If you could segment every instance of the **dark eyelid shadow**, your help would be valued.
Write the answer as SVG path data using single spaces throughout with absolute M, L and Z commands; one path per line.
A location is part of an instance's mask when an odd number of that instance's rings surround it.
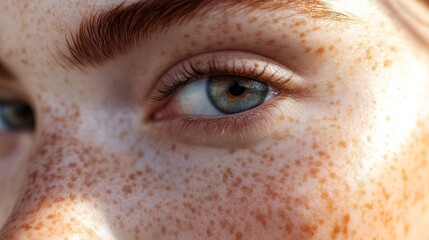
M 82 20 L 76 33 L 71 33 L 65 37 L 66 45 L 66 51 L 58 50 L 60 65 L 66 68 L 72 66 L 83 69 L 87 67 L 100 65 L 111 59 L 128 52 L 154 33 L 165 30 L 175 24 L 183 24 L 213 11 L 225 12 L 230 11 L 235 13 L 242 11 L 249 13 L 256 10 L 262 10 L 270 12 L 287 11 L 293 11 L 301 15 L 316 19 L 322 19 L 339 22 L 350 21 L 352 17 L 334 10 L 323 0 L 268 0 L 264 1 L 256 0 L 226 0 L 222 1 L 216 0 L 146 0 L 127 5 L 123 3 L 106 10 L 94 11 L 87 17 Z
M 4 80 L 3 79 L 7 80 L 11 80 L 15 79 L 15 77 L 9 69 L 8 70 L 4 63 L 0 60 L 0 80 Z

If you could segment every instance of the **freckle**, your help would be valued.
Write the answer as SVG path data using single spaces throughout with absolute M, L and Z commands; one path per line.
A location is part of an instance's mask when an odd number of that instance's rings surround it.
M 161 227 L 161 231 L 163 235 L 164 233 L 164 236 L 166 232 L 166 228 L 163 224 Z
M 176 144 L 173 143 L 171 146 L 171 150 L 174 151 L 176 150 Z
M 333 82 L 329 81 L 327 84 L 327 92 L 332 95 L 333 94 L 335 94 L 335 84 Z
M 279 22 L 279 18 L 274 18 L 273 20 L 272 18 L 272 23 L 277 24 Z
M 21 59 L 21 63 L 25 65 L 28 65 L 28 60 L 26 59 Z
M 212 236 L 212 232 L 210 228 L 207 228 L 206 231 L 207 236 L 210 237 Z
M 236 38 L 234 37 L 230 37 L 230 41 L 232 42 L 236 42 Z
M 345 225 L 349 224 L 350 220 L 350 214 L 346 214 L 345 216 L 344 214 L 343 221 L 344 226 Z
M 122 190 L 123 192 L 127 194 L 131 194 L 133 192 L 131 186 L 127 185 L 123 187 Z
M 68 166 L 70 168 L 75 168 L 77 165 L 77 163 L 73 162 L 71 163 L 69 163 Z
M 260 223 L 260 225 L 261 223 L 263 227 L 266 227 L 267 225 L 267 221 L 265 217 L 261 212 L 257 212 L 255 215 L 256 221 Z
M 337 225 L 336 225 L 331 233 L 331 237 L 332 239 L 336 239 L 339 234 L 341 230 L 339 226 Z
M 242 28 L 241 24 L 236 24 L 236 29 L 239 33 L 242 29 Z
M 386 68 L 391 66 L 392 65 L 392 61 L 390 60 L 385 60 L 383 66 L 386 67 Z
M 324 54 L 325 50 L 325 49 L 326 48 L 322 47 L 316 50 L 316 54 L 319 55 L 319 56 Z
M 314 26 L 316 27 L 312 27 L 311 30 L 312 31 L 317 31 L 321 29 L 321 27 L 319 26 Z
M 313 150 L 315 150 L 319 148 L 319 145 L 316 143 L 312 143 L 311 147 L 312 147 Z
M 332 179 L 337 179 L 338 177 L 336 173 L 332 172 L 329 174 L 329 177 Z
M 254 17 L 256 16 L 252 17 L 249 19 L 249 23 L 253 23 L 257 21 L 258 19 L 258 17 Z
M 368 60 L 372 60 L 373 58 L 372 52 L 371 49 L 367 49 L 366 52 L 366 59 Z
M 190 35 L 186 33 L 183 35 L 185 38 L 189 38 L 190 36 Z
M 307 22 L 303 20 L 298 20 L 300 21 L 296 21 L 294 24 L 294 26 L 298 27 L 299 26 L 304 26 L 308 23 Z
M 372 139 L 371 136 L 367 136 L 366 138 L 369 143 L 372 143 Z
M 347 148 L 347 143 L 346 142 L 342 140 L 342 142 L 341 140 L 338 144 L 339 147 L 343 148 Z
M 271 45 L 275 44 L 275 40 L 271 39 L 267 41 L 267 45 L 271 46 Z
M 314 168 L 310 170 L 310 174 L 313 178 L 317 178 L 317 176 L 320 171 L 317 169 Z
M 327 155 L 326 152 L 322 151 L 318 151 L 317 154 L 320 156 L 326 156 Z
M 191 44 L 191 46 L 196 46 L 197 44 L 197 42 L 196 41 L 192 41 Z
M 184 156 L 184 158 L 186 161 L 189 160 L 190 157 L 189 154 L 185 153 Z

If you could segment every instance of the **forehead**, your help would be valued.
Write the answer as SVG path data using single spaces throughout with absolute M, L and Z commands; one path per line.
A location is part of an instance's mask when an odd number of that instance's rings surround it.
M 5 31 L 10 32 L 14 32 L 15 35 L 20 32 L 34 32 L 38 31 L 49 36 L 56 32 L 64 32 L 59 30 L 74 30 L 82 19 L 86 16 L 98 11 L 107 10 L 121 4 L 125 6 L 137 3 L 148 3 L 150 2 L 163 3 L 170 1 L 157 0 L 133 0 L 129 1 L 117 0 L 111 0 L 87 1 L 77 0 L 67 1 L 63 0 L 57 1 L 48 1 L 44 0 L 34 1 L 19 1 L 7 0 L 0 2 L 0 24 Z M 287 5 L 292 3 L 297 8 L 308 8 L 324 4 L 328 5 L 334 10 L 339 12 L 358 16 L 365 15 L 369 12 L 368 6 L 373 5 L 372 1 L 364 0 L 359 2 L 342 0 L 322 0 L 314 1 L 292 0 L 270 0 L 270 2 Z M 199 0 L 204 4 L 207 2 L 215 3 L 232 2 L 241 2 L 230 0 L 215 1 L 207 0 Z M 256 3 L 252 5 L 255 9 L 265 7 L 261 4 Z M 34 26 L 43 26 L 49 25 L 45 28 Z M 187 1 L 172 1 L 178 3 Z M 260 16 L 269 18 L 271 16 Z

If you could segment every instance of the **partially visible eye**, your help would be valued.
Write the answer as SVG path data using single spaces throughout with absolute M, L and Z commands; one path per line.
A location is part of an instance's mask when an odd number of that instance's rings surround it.
M 24 103 L 20 102 L 0 102 L 0 132 L 17 131 L 30 131 L 34 130 L 35 120 L 33 112 L 30 106 Z

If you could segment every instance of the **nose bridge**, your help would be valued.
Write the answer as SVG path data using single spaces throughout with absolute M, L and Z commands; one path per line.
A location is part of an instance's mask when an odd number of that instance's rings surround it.
M 98 158 L 99 149 L 95 149 L 84 145 L 72 134 L 62 134 L 58 132 L 41 134 L 38 147 L 34 151 L 29 160 L 29 169 L 25 186 L 12 214 L 6 225 L 0 233 L 0 239 L 4 240 L 13 239 L 55 239 L 76 234 L 79 235 L 78 239 L 112 239 L 106 229 L 102 212 L 96 212 L 96 203 L 90 197 L 98 184 L 96 164 L 91 161 Z M 103 160 L 94 160 L 97 163 Z

